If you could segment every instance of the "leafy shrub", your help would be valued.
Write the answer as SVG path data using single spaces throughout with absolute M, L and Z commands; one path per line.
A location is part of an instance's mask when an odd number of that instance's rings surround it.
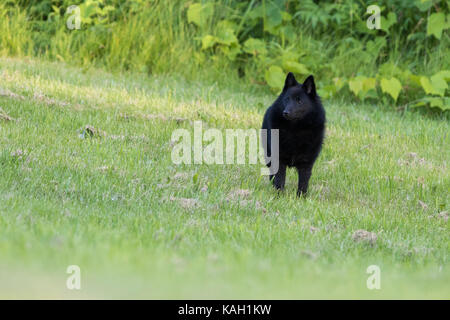
M 365 24 L 370 15 L 364 1 L 328 0 L 254 0 L 250 1 L 228 0 L 195 1 L 93 0 L 78 1 L 58 0 L 20 0 L 15 2 L 8 1 L 0 7 L 0 14 L 5 17 L 0 24 L 0 49 L 7 54 L 32 54 L 87 65 L 103 65 L 112 70 L 129 69 L 151 73 L 176 71 L 188 77 L 203 76 L 218 77 L 226 70 L 229 77 L 244 77 L 256 84 L 265 84 L 275 91 L 280 90 L 286 72 L 291 71 L 302 78 L 313 72 L 320 81 L 320 93 L 326 98 L 342 95 L 357 99 L 390 102 L 400 105 L 436 107 L 447 111 L 450 107 L 447 95 L 450 69 L 448 29 L 450 25 L 448 2 L 433 0 L 381 0 L 377 2 L 381 9 L 381 30 L 369 29 Z M 65 27 L 67 6 L 78 4 L 81 10 L 82 29 L 74 31 Z M 13 18 L 21 21 L 20 36 L 11 32 Z

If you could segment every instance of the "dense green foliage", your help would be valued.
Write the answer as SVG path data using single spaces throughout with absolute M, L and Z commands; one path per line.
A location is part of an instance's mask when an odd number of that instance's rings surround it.
M 321 83 L 320 92 L 325 98 L 340 95 L 354 96 L 358 100 L 381 101 L 402 106 L 429 106 L 450 109 L 450 102 L 447 93 L 450 78 L 448 29 L 450 22 L 448 1 L 424 0 L 402 1 L 377 1 L 381 9 L 381 29 L 369 29 L 365 23 L 372 14 L 366 12 L 369 5 L 362 1 L 332 0 L 323 1 L 260 0 L 244 1 L 230 0 L 198 1 L 88 0 L 84 1 L 52 0 L 22 0 L 4 2 L 0 7 L 0 50 L 7 54 L 37 55 L 84 65 L 102 65 L 111 70 L 135 70 L 156 74 L 176 71 L 187 77 L 231 78 L 242 77 L 256 84 L 267 84 L 275 91 L 280 89 L 287 71 L 292 71 L 302 77 L 312 72 Z M 65 25 L 72 13 L 66 9 L 72 4 L 80 4 L 81 30 L 69 30 Z

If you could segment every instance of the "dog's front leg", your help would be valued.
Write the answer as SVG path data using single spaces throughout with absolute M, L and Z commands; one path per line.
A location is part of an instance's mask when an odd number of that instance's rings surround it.
M 311 175 L 312 171 L 312 167 L 297 167 L 298 175 L 299 178 L 298 183 L 298 188 L 297 195 L 300 196 L 305 195 L 307 191 L 309 182 Z
M 275 188 L 279 190 L 283 190 L 285 185 L 286 169 L 286 165 L 280 163 L 279 166 L 278 172 L 275 175 L 273 180 L 273 184 Z

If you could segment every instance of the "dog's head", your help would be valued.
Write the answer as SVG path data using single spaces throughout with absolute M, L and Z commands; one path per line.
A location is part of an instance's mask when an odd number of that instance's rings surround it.
M 282 112 L 283 117 L 288 120 L 301 120 L 308 114 L 313 111 L 316 105 L 315 102 L 317 97 L 315 85 L 313 76 L 311 75 L 307 77 L 303 84 L 298 83 L 293 74 L 289 72 L 286 78 L 284 87 L 281 96 L 283 109 Z

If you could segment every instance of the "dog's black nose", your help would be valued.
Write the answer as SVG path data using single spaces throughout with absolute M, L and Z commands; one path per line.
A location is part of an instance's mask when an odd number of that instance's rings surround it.
M 283 116 L 285 117 L 289 117 L 289 112 L 287 111 L 283 111 Z

